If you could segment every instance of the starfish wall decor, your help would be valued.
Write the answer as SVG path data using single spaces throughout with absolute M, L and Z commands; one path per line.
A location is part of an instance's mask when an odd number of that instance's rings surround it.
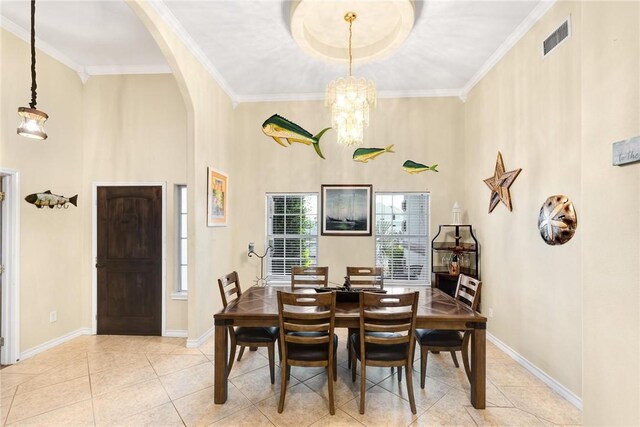
M 518 169 L 507 172 L 505 170 L 501 153 L 498 151 L 494 174 L 493 176 L 484 180 L 485 184 L 491 189 L 490 203 L 488 212 L 491 213 L 501 200 L 509 210 L 512 211 L 511 198 L 509 188 L 511 186 L 522 169 Z

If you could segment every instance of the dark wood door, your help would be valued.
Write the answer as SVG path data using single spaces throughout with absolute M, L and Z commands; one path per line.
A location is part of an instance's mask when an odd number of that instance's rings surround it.
M 97 187 L 97 258 L 96 262 L 97 276 L 97 334 L 161 335 L 162 305 L 161 265 L 162 259 L 162 186 L 146 186 L 142 187 Z

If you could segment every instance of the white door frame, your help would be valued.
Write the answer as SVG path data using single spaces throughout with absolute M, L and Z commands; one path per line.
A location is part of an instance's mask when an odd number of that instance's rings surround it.
M 104 187 L 131 186 L 162 186 L 162 259 L 161 263 L 162 269 L 161 277 L 162 287 L 162 310 L 161 333 L 164 337 L 166 333 L 166 248 L 167 244 L 166 240 L 167 216 L 167 182 L 151 182 L 146 181 L 142 182 L 92 182 L 92 255 L 91 259 L 92 283 L 92 333 L 97 335 L 97 270 L 95 266 L 97 257 L 97 187 Z
M 2 335 L 5 339 L 5 344 L 2 348 L 0 359 L 2 364 L 12 364 L 19 361 L 20 355 L 20 201 L 20 172 L 14 169 L 0 168 L 0 175 L 4 177 L 5 189 L 5 201 L 2 205 L 2 258 L 1 263 L 5 265 L 5 271 L 3 276 L 1 293 L 3 293 L 2 304 Z

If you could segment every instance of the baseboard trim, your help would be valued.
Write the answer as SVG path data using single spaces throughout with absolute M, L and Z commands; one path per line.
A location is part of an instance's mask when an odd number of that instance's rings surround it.
M 66 342 L 82 335 L 92 335 L 93 333 L 91 328 L 81 328 L 75 331 L 74 331 L 36 346 L 25 351 L 20 353 L 20 357 L 18 361 L 27 359 L 36 355 L 44 351 L 48 350 Z
M 165 337 L 171 337 L 184 338 L 188 337 L 188 334 L 186 330 L 173 330 L 167 329 L 163 335 Z
M 188 339 L 186 345 L 187 348 L 197 348 L 201 346 L 208 339 L 213 335 L 214 328 L 212 327 L 208 330 L 198 338 L 196 339 Z
M 529 361 L 496 337 L 487 332 L 487 339 L 495 345 L 502 351 L 508 355 L 531 373 L 580 410 L 583 408 L 582 399 L 577 396 L 571 391 Z

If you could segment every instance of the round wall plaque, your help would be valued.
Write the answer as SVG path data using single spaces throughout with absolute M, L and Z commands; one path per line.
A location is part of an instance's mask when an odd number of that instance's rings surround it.
M 555 195 L 548 198 L 541 207 L 538 220 L 538 227 L 542 238 L 548 245 L 560 245 L 565 243 L 571 239 L 575 233 L 577 226 L 577 216 L 572 202 L 565 195 Z

